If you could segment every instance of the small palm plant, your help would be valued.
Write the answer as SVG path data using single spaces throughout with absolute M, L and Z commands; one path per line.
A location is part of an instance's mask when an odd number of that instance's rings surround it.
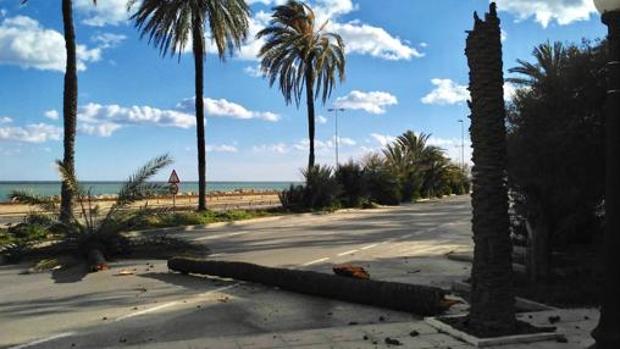
M 269 79 L 270 87 L 278 80 L 280 89 L 288 106 L 294 100 L 298 108 L 301 101 L 303 92 L 305 87 L 308 118 L 310 152 L 309 157 L 308 168 L 313 168 L 315 164 L 315 110 L 314 101 L 320 97 L 324 105 L 330 96 L 337 81 L 343 82 L 345 75 L 345 56 L 344 43 L 340 35 L 325 31 L 327 22 L 317 26 L 314 12 L 308 5 L 296 0 L 289 0 L 286 4 L 275 7 L 270 24 L 258 33 L 257 38 L 265 38 L 266 42 L 259 52 L 261 60 L 261 70 Z
M 77 212 L 72 211 L 68 222 L 59 221 L 54 223 L 54 231 L 59 232 L 61 237 L 60 249 L 66 252 L 74 252 L 88 256 L 94 269 L 99 270 L 107 268 L 104 256 L 111 256 L 130 252 L 132 244 L 121 232 L 132 228 L 136 222 L 140 222 L 142 218 L 150 215 L 161 214 L 166 209 L 152 209 L 145 205 L 136 211 L 128 211 L 129 206 L 137 202 L 162 193 L 167 189 L 165 185 L 147 182 L 159 171 L 173 162 L 167 154 L 152 159 L 131 176 L 122 186 L 115 201 L 105 214 L 97 204 L 91 188 L 86 189 L 79 182 L 75 176 L 60 160 L 57 163 L 62 180 L 69 185 L 78 207 Z M 13 201 L 33 206 L 37 206 L 48 212 L 58 212 L 57 204 L 53 199 L 40 197 L 24 191 L 14 191 L 9 195 Z

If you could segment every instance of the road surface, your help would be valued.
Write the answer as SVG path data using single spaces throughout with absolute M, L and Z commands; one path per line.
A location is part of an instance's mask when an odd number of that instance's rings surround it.
M 0 266 L 0 347 L 27 348 L 91 348 L 173 342 L 183 339 L 207 339 L 294 330 L 410 320 L 415 317 L 409 314 L 295 294 L 263 286 L 227 280 L 177 274 L 168 272 L 164 261 L 121 261 L 112 264 L 112 270 L 88 275 L 75 268 L 40 274 L 20 274 L 27 266 Z M 431 202 L 372 210 L 355 210 L 322 215 L 307 214 L 210 227 L 206 229 L 187 228 L 175 234 L 207 245 L 213 250 L 213 259 L 244 261 L 270 266 L 298 268 L 329 272 L 334 263 L 352 262 L 366 267 L 374 279 L 408 282 L 448 287 L 452 281 L 464 278 L 469 274 L 469 264 L 446 260 L 445 253 L 470 251 L 472 247 L 470 228 L 471 211 L 469 197 L 454 197 Z M 120 270 L 135 270 L 135 276 L 116 276 Z

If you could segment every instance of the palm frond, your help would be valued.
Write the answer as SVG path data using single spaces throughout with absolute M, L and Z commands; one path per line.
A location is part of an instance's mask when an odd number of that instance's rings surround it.
M 27 205 L 32 206 L 37 206 L 41 209 L 45 211 L 52 212 L 57 212 L 58 207 L 55 201 L 50 198 L 44 197 L 39 196 L 27 191 L 19 190 L 13 190 L 9 195 L 10 200 L 18 203 Z

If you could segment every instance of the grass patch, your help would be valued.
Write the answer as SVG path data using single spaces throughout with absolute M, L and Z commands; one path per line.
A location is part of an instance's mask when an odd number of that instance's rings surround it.
M 219 211 L 212 211 L 198 212 L 194 211 L 176 212 L 167 213 L 145 217 L 139 222 L 135 222 L 134 229 L 164 228 L 171 227 L 194 225 L 206 225 L 214 223 L 239 221 L 281 215 L 285 212 L 278 209 L 270 209 L 268 210 L 241 210 Z

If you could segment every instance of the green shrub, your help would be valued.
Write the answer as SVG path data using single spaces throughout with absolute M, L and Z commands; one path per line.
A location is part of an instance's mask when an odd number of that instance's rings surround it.
M 279 198 L 282 206 L 284 210 L 295 212 L 301 211 L 305 209 L 305 190 L 304 186 L 298 185 L 291 185 L 288 190 L 284 190 L 279 194 Z
M 397 175 L 393 172 L 382 158 L 378 154 L 373 154 L 365 159 L 364 168 L 364 173 L 368 187 L 369 199 L 372 201 L 382 205 L 399 205 L 402 197 L 401 184 Z
M 364 171 L 361 165 L 353 161 L 351 161 L 346 164 L 339 166 L 335 174 L 335 178 L 341 189 L 339 200 L 344 207 L 361 207 L 364 203 L 368 201 L 368 187 Z
M 318 165 L 303 171 L 303 175 L 306 181 L 305 194 L 305 204 L 307 208 L 314 209 L 320 209 L 333 208 L 337 206 L 341 188 L 334 176 L 331 168 L 327 166 L 322 166 Z

